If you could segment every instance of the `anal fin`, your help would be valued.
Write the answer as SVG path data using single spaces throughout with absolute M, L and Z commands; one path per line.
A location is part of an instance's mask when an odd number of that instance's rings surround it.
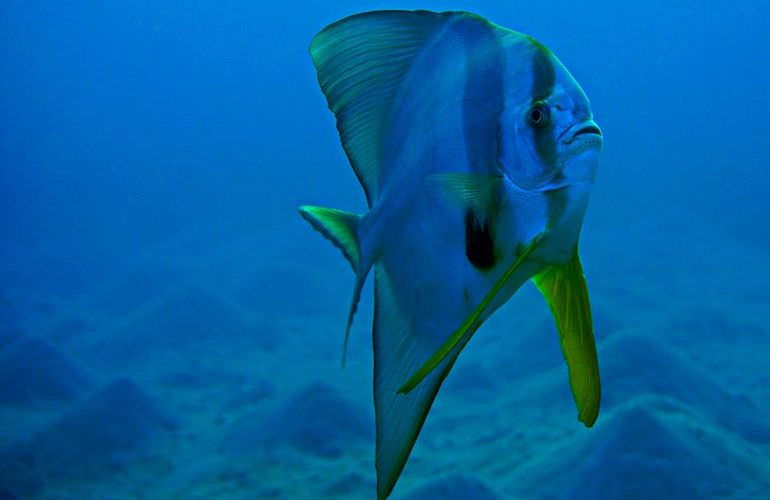
M 395 285 L 384 264 L 375 264 L 374 360 L 374 392 L 376 423 L 376 447 L 375 462 L 377 473 L 377 499 L 384 499 L 389 496 L 404 467 L 441 385 L 457 358 L 461 348 L 455 349 L 439 361 L 436 369 L 427 375 L 421 384 L 407 394 L 397 393 L 405 375 L 412 372 L 435 347 L 430 334 L 415 327 L 410 304 L 398 299 L 404 292 Z

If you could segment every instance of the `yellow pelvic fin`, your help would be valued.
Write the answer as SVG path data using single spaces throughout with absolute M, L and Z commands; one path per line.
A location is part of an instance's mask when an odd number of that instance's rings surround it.
M 553 315 L 558 330 L 561 348 L 568 367 L 570 385 L 578 411 L 578 419 L 588 427 L 593 425 L 598 415 L 601 395 L 600 378 L 589 297 L 581 263 L 576 249 L 573 257 L 564 263 L 547 267 L 533 278 L 533 282 L 545 298 Z

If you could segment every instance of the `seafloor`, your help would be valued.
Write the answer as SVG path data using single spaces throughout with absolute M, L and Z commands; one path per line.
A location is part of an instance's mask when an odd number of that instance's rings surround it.
M 352 277 L 338 253 L 286 210 L 286 220 L 251 237 L 226 237 L 200 251 L 193 233 L 134 256 L 131 265 L 84 276 L 54 267 L 34 286 L 13 285 L 0 290 L 0 498 L 251 498 L 372 498 L 374 491 L 370 326 L 372 293 L 368 290 L 354 326 L 347 367 L 340 369 L 339 352 Z M 545 304 L 531 285 L 524 288 L 479 331 L 446 381 L 392 498 L 418 499 L 521 498 L 758 498 L 770 496 L 770 330 L 766 283 L 770 282 L 770 262 L 760 247 L 673 211 L 648 220 L 638 218 L 606 234 L 587 223 L 581 249 L 592 295 L 603 384 L 603 405 L 596 427 L 587 430 L 577 421 L 555 332 Z

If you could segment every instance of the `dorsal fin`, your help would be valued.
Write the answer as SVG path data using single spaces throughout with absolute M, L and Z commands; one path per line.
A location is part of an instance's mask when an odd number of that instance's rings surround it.
M 422 11 L 377 11 L 353 15 L 329 25 L 314 37 L 310 50 L 318 75 L 319 83 L 336 118 L 342 144 L 365 193 L 370 207 L 379 195 L 379 178 L 382 147 L 393 103 L 399 84 L 407 73 L 417 54 L 437 28 L 457 13 L 438 13 Z

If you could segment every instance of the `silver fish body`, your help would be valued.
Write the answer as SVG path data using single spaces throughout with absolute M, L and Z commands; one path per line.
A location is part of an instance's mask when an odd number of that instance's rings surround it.
M 587 290 L 576 250 L 603 140 L 584 92 L 557 58 L 534 38 L 499 27 L 478 16 L 464 12 L 384 11 L 355 15 L 332 24 L 314 38 L 311 49 L 320 84 L 337 119 L 342 144 L 365 191 L 370 210 L 362 216 L 313 206 L 300 207 L 300 214 L 344 252 L 357 277 L 347 325 L 349 329 L 361 289 L 372 267 L 375 271 L 375 312 L 374 331 L 378 498 L 387 497 L 397 481 L 440 386 L 466 343 L 487 317 L 508 300 L 522 284 L 532 279 L 545 296 L 556 320 L 581 421 L 590 427 L 598 414 L 600 387 Z

